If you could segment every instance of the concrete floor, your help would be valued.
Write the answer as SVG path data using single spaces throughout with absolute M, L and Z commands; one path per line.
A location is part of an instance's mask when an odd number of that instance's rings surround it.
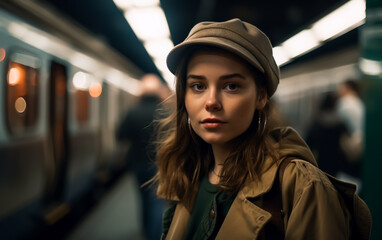
M 142 232 L 140 209 L 140 201 L 138 193 L 138 187 L 133 177 L 127 173 L 119 179 L 119 180 L 97 205 L 94 209 L 72 232 L 68 234 L 67 240 L 82 240 L 86 239 L 99 240 L 144 240 Z

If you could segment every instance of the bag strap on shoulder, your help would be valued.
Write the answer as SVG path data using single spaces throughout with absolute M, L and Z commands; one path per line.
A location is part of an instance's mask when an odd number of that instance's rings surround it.
M 265 228 L 267 239 L 284 239 L 285 232 L 284 225 L 284 211 L 282 205 L 282 193 L 281 191 L 284 172 L 286 167 L 295 157 L 288 157 L 282 161 L 278 167 L 278 173 L 275 178 L 274 183 L 270 191 L 263 196 L 263 209 L 271 213 L 272 215 L 269 224 L 266 225 Z

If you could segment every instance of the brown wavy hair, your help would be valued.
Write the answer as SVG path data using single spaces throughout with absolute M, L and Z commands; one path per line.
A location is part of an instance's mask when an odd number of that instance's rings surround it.
M 187 67 L 189 56 L 180 63 L 176 75 L 176 93 L 173 97 L 174 107 L 172 113 L 166 118 L 160 121 L 157 126 L 156 147 L 157 154 L 156 160 L 158 171 L 153 180 L 158 183 L 157 195 L 162 198 L 180 201 L 187 207 L 191 208 L 202 178 L 214 167 L 214 160 L 211 146 L 199 137 L 188 124 L 188 116 L 185 105 L 186 77 Z M 249 127 L 244 133 L 232 141 L 232 150 L 228 157 L 224 163 L 222 170 L 219 184 L 222 189 L 228 190 L 233 193 L 239 191 L 247 177 L 253 180 L 257 177 L 260 170 L 265 160 L 266 156 L 271 156 L 276 162 L 278 158 L 277 151 L 274 151 L 272 140 L 268 133 L 275 126 L 274 122 L 270 116 L 272 105 L 269 101 L 263 110 L 256 110 L 255 114 Z M 259 90 L 261 88 L 266 88 L 266 80 L 263 74 L 253 67 L 247 64 L 254 74 L 254 78 Z

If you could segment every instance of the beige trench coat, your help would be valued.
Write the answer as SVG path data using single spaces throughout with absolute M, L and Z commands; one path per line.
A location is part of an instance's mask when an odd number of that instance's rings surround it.
M 286 240 L 336 240 L 349 239 L 349 234 L 350 215 L 342 199 L 326 175 L 319 170 L 311 152 L 304 142 L 292 128 L 284 128 L 274 133 L 275 142 L 282 156 L 297 156 L 289 163 L 285 169 L 282 186 L 283 208 L 285 212 L 284 223 Z M 265 225 L 271 219 L 271 214 L 248 200 L 262 195 L 271 189 L 279 166 L 275 164 L 268 158 L 263 169 L 267 169 L 260 176 L 260 180 L 247 182 L 237 195 L 215 239 L 228 240 L 263 239 L 261 232 Z M 181 240 L 186 231 L 190 213 L 182 204 L 178 203 L 167 234 L 165 239 Z

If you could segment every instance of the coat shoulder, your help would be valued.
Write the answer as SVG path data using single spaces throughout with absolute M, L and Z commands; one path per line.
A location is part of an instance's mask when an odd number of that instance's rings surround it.
M 325 187 L 336 191 L 336 189 L 331 182 L 327 176 L 325 172 L 321 171 L 318 167 L 307 161 L 299 159 L 294 159 L 286 166 L 283 177 L 283 186 L 285 181 L 290 184 L 292 182 L 299 187 L 304 188 L 308 187 L 315 184 L 321 184 Z

